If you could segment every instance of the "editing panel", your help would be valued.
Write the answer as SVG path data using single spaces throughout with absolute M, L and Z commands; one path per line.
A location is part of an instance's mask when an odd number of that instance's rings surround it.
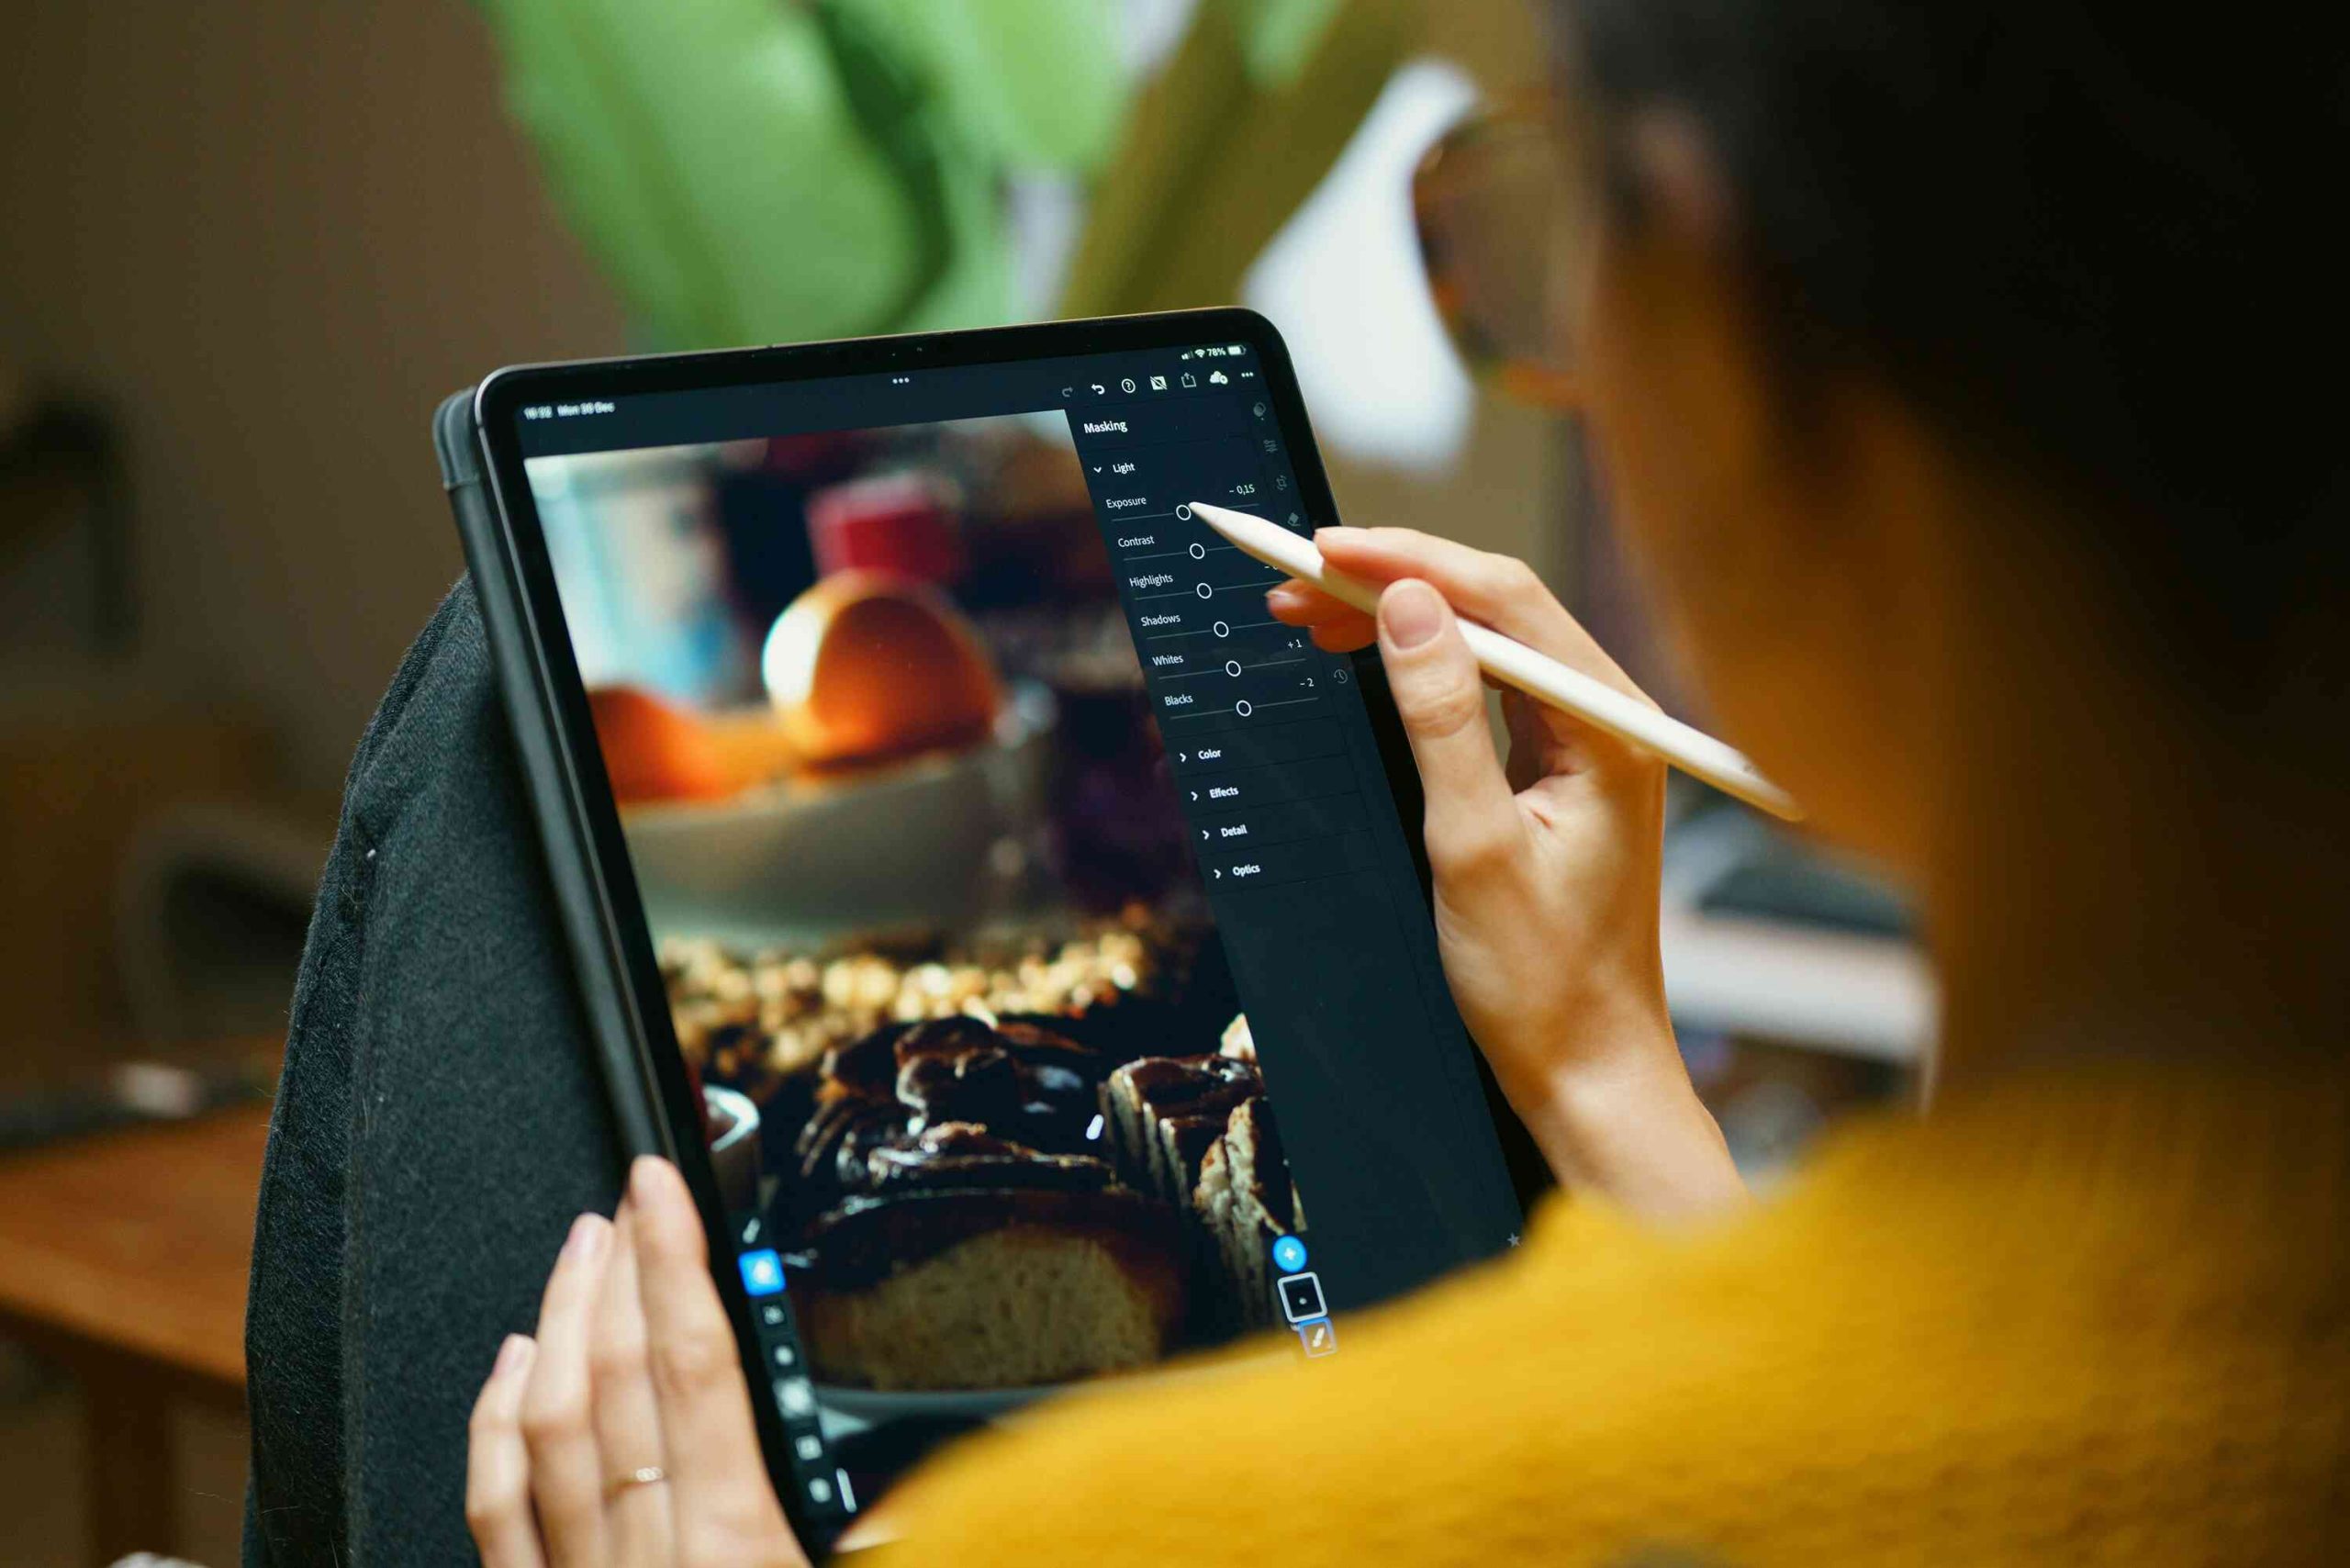
M 1311 1215 L 1312 1272 L 1302 1242 L 1276 1263 L 1282 1310 L 1308 1357 L 1333 1353 L 1337 1335 L 1330 1316 L 1381 1299 L 1505 1243 L 1516 1212 L 1493 1147 L 1471 1048 L 1449 1010 L 1427 1005 L 1443 992 L 1421 895 L 1349 656 L 1327 654 L 1269 614 L 1264 593 L 1281 578 L 1191 514 L 1195 500 L 1229 506 L 1306 534 L 1320 519 L 1307 517 L 1273 408 L 1246 359 L 1202 366 L 1177 363 L 1078 383 L 1065 407 L 1203 882 L 1247 1006 L 1267 1083 Z
M 1369 820 L 1339 725 L 1326 711 L 1333 689 L 1352 679 L 1350 660 L 1316 650 L 1305 633 L 1273 621 L 1263 599 L 1279 576 L 1227 543 L 1192 513 L 1190 501 L 1210 499 L 1307 529 L 1267 400 L 1242 381 L 1192 394 L 1177 373 L 1162 394 L 1070 409 L 1069 420 L 1108 546 L 1152 704 L 1195 836 L 1193 849 L 1211 892 L 1315 880 L 1362 866 Z

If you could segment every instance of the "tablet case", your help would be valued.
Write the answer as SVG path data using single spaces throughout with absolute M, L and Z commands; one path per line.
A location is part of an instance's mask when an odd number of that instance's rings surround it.
M 520 619 L 525 612 L 513 560 L 488 487 L 472 414 L 473 387 L 444 398 L 433 419 L 435 446 L 514 736 L 514 751 L 532 787 L 529 792 L 556 896 L 554 903 L 569 940 L 579 993 L 603 1068 L 625 1154 L 651 1153 L 676 1159 L 633 1002 L 624 991 L 628 964 L 617 948 L 583 815 L 563 805 L 576 797 L 568 763 L 554 741 L 559 722 L 545 696 L 549 683 L 532 679 L 534 645 Z

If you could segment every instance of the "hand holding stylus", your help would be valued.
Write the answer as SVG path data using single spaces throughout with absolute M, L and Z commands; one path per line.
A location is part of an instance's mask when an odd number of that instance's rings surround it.
M 1801 817 L 1795 801 L 1733 748 L 1661 711 L 1653 703 L 1582 671 L 1472 619 L 1460 627 L 1470 650 L 1488 677 L 1573 716 L 1625 743 L 1644 749 L 1754 806 L 1786 820 Z M 1294 578 L 1313 584 L 1331 598 L 1368 614 L 1373 608 L 1380 587 L 1331 564 L 1314 543 L 1260 517 L 1195 500 L 1190 509 L 1233 545 Z M 1346 531 L 1317 532 L 1316 540 Z
M 1464 614 L 1637 704 L 1653 706 L 1522 563 L 1406 530 L 1322 529 L 1315 538 L 1330 566 L 1382 588 L 1375 617 L 1299 581 L 1272 588 L 1266 601 L 1276 620 L 1311 629 L 1317 646 L 1342 652 L 1376 641 L 1426 790 L 1425 824 L 1441 955 L 1457 1004 L 1505 1090 L 1562 1181 L 1651 1216 L 1696 1214 L 1743 1201 L 1743 1191 L 1718 1132 L 1688 1083 L 1666 1010 L 1659 942 L 1659 889 L 1665 767 L 1657 756 L 1513 689 L 1502 697 L 1511 744 L 1505 767 L 1485 722 L 1484 681 L 1461 627 Z

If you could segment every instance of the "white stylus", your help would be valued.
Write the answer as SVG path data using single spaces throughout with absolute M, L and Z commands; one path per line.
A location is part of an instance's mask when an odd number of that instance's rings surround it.
M 1800 820 L 1801 809 L 1736 749 L 1608 686 L 1484 626 L 1462 618 L 1460 623 L 1468 646 L 1483 669 L 1498 680 L 1652 754 L 1737 798 L 1784 820 Z M 1328 566 L 1314 543 L 1260 517 L 1195 500 L 1188 509 L 1244 553 L 1293 578 L 1315 584 L 1331 596 L 1367 612 L 1375 612 L 1380 588 Z

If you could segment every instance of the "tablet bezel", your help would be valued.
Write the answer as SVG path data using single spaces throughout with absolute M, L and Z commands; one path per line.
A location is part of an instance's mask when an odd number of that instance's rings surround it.
M 579 859 L 574 882 L 590 890 L 600 943 L 574 943 L 583 987 L 611 987 L 632 1031 L 628 1059 L 605 1063 L 627 1154 L 658 1153 L 677 1162 L 700 1206 L 716 1279 L 755 1390 L 765 1377 L 748 1298 L 732 1264 L 737 1245 L 719 1200 L 632 863 L 572 647 L 517 432 L 517 413 L 524 405 L 811 380 L 878 373 L 1175 348 L 1203 341 L 1245 342 L 1254 353 L 1309 515 L 1338 516 L 1286 347 L 1275 327 L 1252 310 L 1224 308 L 693 353 L 518 365 L 498 370 L 476 386 L 471 418 L 493 500 L 504 584 L 476 568 L 479 591 L 509 593 L 540 702 L 516 722 L 547 724 L 557 767 L 533 771 L 532 789 L 563 795 L 554 811 L 539 801 L 550 857 Z M 1374 648 L 1353 655 L 1358 683 L 1425 899 L 1432 893 L 1419 826 L 1424 803 L 1418 777 Z M 1521 1201 L 1528 1206 L 1551 1179 L 1533 1144 L 1480 1056 L 1476 1063 L 1503 1155 Z M 826 1545 L 837 1527 L 806 1519 L 791 1482 L 781 1419 L 771 1399 L 753 1398 L 769 1475 L 802 1541 Z M 556 834 L 554 816 L 568 817 L 573 833 Z

